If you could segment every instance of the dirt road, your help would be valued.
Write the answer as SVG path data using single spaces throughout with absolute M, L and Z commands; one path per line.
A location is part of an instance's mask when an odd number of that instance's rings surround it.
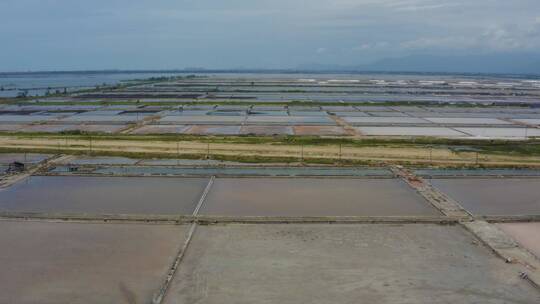
M 501 165 L 540 166 L 540 157 L 531 157 L 507 155 L 478 154 L 474 152 L 455 152 L 445 148 L 416 147 L 384 146 L 345 146 L 331 145 L 312 145 L 308 146 L 264 143 L 258 144 L 218 143 L 210 143 L 199 141 L 169 141 L 149 140 L 69 139 L 38 137 L 34 138 L 16 137 L 5 136 L 0 138 L 0 148 L 6 148 L 26 150 L 37 150 L 67 153 L 71 151 L 82 151 L 117 154 L 142 153 L 174 157 L 183 155 L 222 156 L 239 159 L 253 157 L 306 159 L 372 161 L 395 162 L 451 164 L 468 164 Z

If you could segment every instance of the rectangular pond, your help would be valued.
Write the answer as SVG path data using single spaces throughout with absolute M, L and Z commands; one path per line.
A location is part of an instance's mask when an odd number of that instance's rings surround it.
M 334 126 L 293 126 L 294 134 L 301 136 L 339 136 L 348 135 L 342 127 Z
M 540 170 L 530 169 L 508 169 L 503 168 L 499 169 L 418 169 L 414 170 L 414 174 L 426 177 L 493 177 L 513 176 L 536 177 L 540 177 Z
M 288 126 L 281 126 L 277 125 L 269 126 L 250 125 L 248 126 L 242 126 L 239 134 L 248 135 L 261 135 L 265 136 L 282 135 L 293 135 L 293 131 L 292 127 Z
M 494 118 L 476 118 L 454 117 L 449 117 L 433 118 L 429 117 L 427 118 L 423 118 L 434 123 L 440 124 L 451 125 L 511 125 L 511 123 L 509 122 Z
M 246 123 L 251 124 L 268 124 L 291 125 L 303 125 L 301 124 L 310 125 L 333 125 L 335 124 L 333 120 L 326 116 L 248 116 Z
M 536 137 L 540 136 L 540 129 L 532 128 L 520 128 L 518 127 L 514 128 L 504 127 L 482 128 L 467 127 L 463 128 L 456 128 L 458 131 L 469 134 L 476 137 L 497 138 L 515 138 Z
M 214 304 L 231 303 L 281 303 L 286 304 L 309 303 L 321 304 L 332 303 L 380 303 L 385 304 L 408 303 L 538 303 L 540 296 L 536 289 L 518 276 L 518 266 L 506 263 L 476 241 L 469 233 L 459 226 L 424 225 L 420 224 L 398 225 L 366 224 L 362 225 L 312 224 L 238 225 L 199 226 L 181 265 L 173 279 L 165 299 L 165 304 L 196 303 Z
M 131 116 L 109 115 L 84 115 L 78 114 L 80 115 L 75 115 L 64 118 L 59 121 L 69 123 L 91 123 L 112 124 L 120 124 L 138 122 L 143 121 L 144 117 Z
M 391 124 L 389 125 L 396 124 L 432 124 L 431 122 L 420 118 L 412 117 L 352 117 L 346 116 L 348 117 L 342 117 L 345 121 L 351 124 L 356 125 L 365 125 L 382 124 L 386 125 Z
M 533 222 L 529 223 L 501 223 L 496 225 L 507 234 L 513 238 L 514 240 L 531 253 L 540 259 L 540 222 Z
M 184 124 L 182 125 L 189 124 L 239 124 L 245 121 L 246 117 L 244 116 L 215 116 L 206 115 L 202 116 L 166 116 L 160 119 L 159 119 L 158 123 L 163 124 Z
M 179 125 L 173 124 L 175 125 L 146 125 L 142 127 L 136 129 L 130 132 L 132 134 L 138 134 L 142 135 L 147 134 L 183 134 L 190 129 L 191 126 L 187 125 Z
M 109 134 L 118 132 L 126 128 L 126 125 L 120 124 L 79 124 L 81 125 L 76 125 L 71 128 L 74 130 L 79 130 L 83 132 L 94 133 L 105 133 Z
M 178 214 L 191 215 L 201 196 L 208 182 L 208 178 L 195 178 L 125 177 L 87 177 L 65 176 L 32 176 L 6 189 L 0 190 L 0 211 L 9 212 L 28 212 L 39 213 L 92 214 L 96 215 L 109 214 L 126 214 L 167 215 Z
M 429 181 L 440 190 L 459 202 L 462 206 L 470 212 L 476 215 L 540 215 L 540 178 L 529 178 L 525 179 L 513 178 L 503 178 L 499 179 L 491 178 L 482 179 L 476 178 L 461 178 L 457 179 L 433 179 Z
M 240 133 L 241 126 L 237 125 L 193 125 L 184 133 L 188 134 L 201 135 L 239 135 Z
M 61 223 L 20 221 L 0 221 L 0 245 L 2 249 L 0 256 L 0 264 L 3 268 L 0 272 L 0 303 L 71 303 L 75 304 L 98 303 L 151 303 L 153 294 L 157 291 L 185 238 L 186 226 L 130 224 Z
M 431 137 L 435 136 L 450 137 L 465 137 L 469 135 L 462 133 L 450 128 L 440 127 L 392 127 L 378 126 L 376 127 L 356 127 L 356 129 L 365 135 L 378 136 L 422 136 Z
M 399 179 L 331 179 L 297 178 L 293 179 L 267 178 L 217 178 L 207 196 L 200 213 L 202 214 L 232 216 L 420 216 L 441 215 L 431 205 Z

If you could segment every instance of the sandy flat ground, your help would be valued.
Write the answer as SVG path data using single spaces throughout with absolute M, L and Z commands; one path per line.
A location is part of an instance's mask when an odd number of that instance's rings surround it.
M 165 303 L 199 303 L 203 304 L 222 303 L 343 303 L 390 303 L 394 304 L 417 303 L 539 303 L 540 293 L 517 275 L 516 265 L 506 264 L 481 245 L 474 244 L 472 236 L 459 226 L 415 225 L 302 225 L 288 224 L 284 225 L 230 225 L 202 226 L 197 229 L 193 240 L 165 298 Z
M 0 303 L 32 304 L 37 303 L 51 304 L 64 303 L 150 303 L 153 295 L 159 288 L 177 252 L 184 240 L 186 228 L 184 226 L 154 225 L 70 223 L 0 221 L 0 264 L 3 268 L 0 272 Z

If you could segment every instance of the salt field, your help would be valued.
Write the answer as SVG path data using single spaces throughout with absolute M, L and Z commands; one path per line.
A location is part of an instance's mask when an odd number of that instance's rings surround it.
M 523 279 L 522 273 L 529 273 L 531 269 L 519 263 L 508 263 L 493 252 L 489 241 L 459 222 L 482 221 L 477 215 L 528 216 L 533 221 L 540 213 L 538 186 L 540 170 L 487 169 L 463 171 L 438 169 L 416 169 L 417 174 L 451 176 L 446 179 L 429 179 L 434 186 L 473 214 L 451 215 L 428 195 L 386 167 L 290 167 L 241 165 L 207 160 L 150 160 L 121 157 L 70 156 L 54 160 L 49 171 L 30 176 L 0 190 L 0 243 L 7 245 L 0 255 L 0 263 L 7 265 L 0 274 L 0 302 L 13 303 L 140 303 L 149 303 L 158 299 L 163 303 L 230 303 L 277 302 L 353 303 L 359 298 L 385 303 L 535 303 L 540 301 L 540 291 Z M 499 222 L 493 224 L 529 254 L 538 254 L 537 237 L 538 222 L 525 223 Z M 1 154 L 0 159 L 20 159 L 21 154 Z M 35 162 L 47 156 L 35 154 L 26 157 Z
M 427 216 L 440 214 L 419 196 L 413 192 L 403 183 L 398 180 L 385 179 L 377 180 L 330 179 L 326 180 L 320 179 L 229 179 L 217 178 L 206 198 L 206 202 L 201 210 L 201 214 L 235 216 L 378 216 L 407 215 Z
M 476 168 L 472 169 L 418 169 L 414 170 L 414 174 L 424 177 L 493 177 L 540 177 L 540 170 L 530 169 L 513 169 L 507 168 L 479 169 Z
M 422 107 L 408 106 L 385 108 L 375 106 L 351 107 L 344 111 L 335 112 L 327 111 L 320 107 L 302 111 L 294 111 L 283 106 L 280 111 L 268 110 L 264 111 L 252 110 L 237 111 L 223 110 L 218 111 L 198 110 L 171 111 L 169 106 L 157 106 L 145 111 L 146 106 L 140 106 L 139 112 L 115 110 L 113 106 L 106 106 L 100 110 L 92 110 L 73 113 L 65 112 L 61 114 L 42 106 L 19 106 L 3 112 L 0 105 L 0 130 L 13 133 L 35 132 L 54 133 L 79 130 L 84 132 L 115 133 L 128 129 L 130 134 L 183 134 L 206 135 L 260 135 L 264 136 L 281 135 L 316 136 L 349 136 L 343 129 L 354 126 L 365 136 L 409 136 L 432 137 L 456 137 L 490 139 L 519 139 L 540 137 L 537 121 L 540 117 L 540 110 L 524 108 L 501 107 L 495 112 L 481 108 L 453 109 L 454 113 L 449 113 L 447 108 L 426 106 Z
M 427 128 L 419 127 L 357 127 L 356 129 L 362 134 L 366 135 L 381 136 L 411 136 L 440 137 L 466 137 L 467 135 L 461 132 L 457 131 L 453 129 L 440 127 L 425 127 Z
M 534 303 L 540 300 L 539 292 L 515 276 L 515 267 L 496 258 L 487 248 L 473 244 L 474 238 L 464 230 L 454 226 L 420 225 L 288 225 L 224 225 L 199 227 L 187 252 L 182 267 L 177 273 L 165 298 L 165 303 L 244 303 L 267 302 L 292 303 L 355 303 L 360 299 L 370 302 L 389 303 Z
M 452 125 L 508 125 L 512 123 L 494 118 L 454 118 L 442 117 L 440 118 L 425 118 L 425 119 L 434 123 Z
M 239 135 L 241 126 L 208 126 L 198 125 L 192 127 L 186 131 L 186 134 L 213 135 Z
M 509 179 L 473 179 L 463 178 L 461 179 L 433 179 L 429 181 L 436 187 L 453 198 L 460 202 L 462 206 L 472 213 L 478 215 L 540 215 L 540 179 L 521 179 L 517 178 Z
M 249 75 L 250 79 L 231 74 L 165 80 L 148 84 L 133 83 L 125 88 L 112 92 L 73 93 L 61 98 L 53 98 L 55 105 L 45 105 L 46 97 L 38 103 L 0 105 L 0 132 L 22 132 L 54 133 L 79 131 L 83 132 L 112 133 L 124 132 L 128 127 L 131 134 L 176 134 L 232 136 L 272 136 L 276 135 L 319 136 L 386 136 L 463 138 L 478 139 L 522 139 L 539 137 L 540 108 L 534 106 L 540 96 L 540 90 L 527 81 L 513 82 L 512 87 L 501 87 L 492 79 L 479 79 L 472 84 L 457 77 L 414 76 L 402 75 L 404 79 L 397 81 L 373 81 L 373 75 L 312 75 L 306 79 L 320 79 L 309 83 L 300 81 L 292 75 Z M 385 102 L 399 103 L 400 101 L 424 103 L 419 105 L 380 105 Z M 351 126 L 358 127 L 358 134 L 343 131 Z M 437 78 L 437 84 L 421 78 Z M 97 101 L 102 102 L 100 106 L 84 104 Z M 379 75 L 382 79 L 401 75 Z M 336 106 L 316 104 L 334 102 Z M 348 77 L 354 81 L 338 82 Z M 339 105 L 338 102 L 347 102 L 353 105 Z M 306 105 L 294 105 L 300 100 Z M 270 102 L 283 105 L 263 105 Z M 110 104 L 118 101 L 127 104 Z M 244 104 L 219 104 L 230 102 Z
M 377 113 L 356 111 L 332 113 L 320 111 L 310 115 L 302 111 L 303 116 L 293 115 L 284 115 L 280 112 L 252 113 L 232 116 L 228 113 L 218 115 L 198 113 L 191 114 L 186 112 L 181 115 L 169 115 L 165 110 L 155 114 L 147 122 L 144 115 L 122 115 L 114 112 L 88 115 L 83 113 L 63 116 L 37 115 L 0 115 L 1 120 L 0 128 L 6 132 L 60 132 L 70 130 L 111 133 L 118 132 L 126 128 L 130 124 L 146 121 L 144 124 L 129 131 L 134 134 L 190 134 L 211 135 L 215 134 L 234 135 L 246 134 L 261 135 L 300 135 L 345 136 L 341 128 L 330 116 L 334 115 L 346 124 L 369 130 L 379 130 L 374 132 L 366 131 L 365 135 L 387 136 L 384 128 L 392 128 L 392 126 L 404 126 L 413 130 L 426 130 L 419 132 L 400 132 L 401 127 L 388 134 L 395 136 L 419 136 L 452 137 L 457 135 L 474 138 L 528 138 L 540 136 L 533 119 L 521 119 L 519 114 L 510 113 L 503 115 L 460 113 L 451 115 L 433 112 L 422 113 L 382 112 Z M 197 125 L 216 125 L 220 127 L 229 126 L 252 128 L 257 132 L 242 131 L 208 132 L 203 128 L 198 128 Z M 431 134 L 430 129 L 439 130 L 452 126 L 456 127 L 454 131 L 438 132 Z M 540 112 L 530 116 L 540 117 Z M 263 131 L 266 127 L 275 131 Z M 320 127 L 320 132 L 315 131 Z M 290 126 L 295 127 L 291 131 Z M 370 129 L 376 127 L 380 129 Z
M 421 79 L 435 77 L 426 75 L 402 75 L 404 79 L 397 81 L 373 81 L 374 75 L 312 75 L 306 79 L 320 79 L 309 83 L 301 81 L 293 75 L 248 75 L 247 79 L 238 75 L 202 75 L 192 78 L 173 78 L 150 83 L 132 82 L 126 87 L 114 91 L 100 92 L 70 93 L 63 97 L 45 97 L 18 104 L 0 105 L 0 131 L 14 133 L 55 133 L 70 132 L 152 134 L 168 134 L 214 136 L 329 136 L 333 137 L 356 136 L 387 136 L 489 139 L 510 139 L 517 140 L 540 137 L 540 110 L 537 106 L 540 90 L 525 81 L 516 82 L 510 87 L 501 87 L 492 79 L 479 79 L 472 84 L 454 77 L 437 76 L 437 85 Z M 352 126 L 360 128 L 358 134 L 343 131 Z M 381 79 L 399 77 L 399 75 L 378 75 Z M 49 100 L 55 105 L 46 105 Z M 399 129 L 379 129 L 395 127 Z
M 493 138 L 521 138 L 536 137 L 540 136 L 540 129 L 530 128 L 455 128 L 459 131 L 476 137 Z
M 9 303 L 150 303 L 154 293 L 158 288 L 183 241 L 187 229 L 183 226 L 161 225 L 101 224 L 0 221 L 0 241 L 2 245 L 0 281 L 0 302 Z
M 538 234 L 540 219 L 540 174 L 537 141 L 540 136 L 540 87 L 524 78 L 512 76 L 408 74 L 197 74 L 188 76 L 121 82 L 119 86 L 88 87 L 87 80 L 66 87 L 66 94 L 0 100 L 0 129 L 3 152 L 0 156 L 0 290 L 0 303 L 220 303 L 358 303 L 456 303 L 540 303 L 540 252 Z M 2 92 L 6 96 L 18 91 L 40 93 L 44 88 L 16 85 Z
M 429 124 L 430 122 L 423 119 L 410 117 L 345 117 L 344 120 L 354 125 L 373 124 L 386 124 L 390 125 L 399 124 L 411 124 L 415 125 L 424 124 Z
M 345 0 L 341 1 L 30 1 L 0 0 L 0 122 L 0 304 L 540 304 L 540 1 Z
M 34 176 L 11 187 L 0 191 L 0 211 L 17 212 L 76 214 L 145 214 L 149 215 L 192 214 L 208 182 L 205 178 L 198 179 L 142 178 L 104 177 L 46 177 Z
M 540 222 L 535 222 L 531 223 L 504 223 L 496 224 L 499 228 L 511 236 L 521 245 L 537 257 L 540 258 L 540 234 L 538 233 L 540 230 Z
M 295 134 L 295 130 L 288 126 L 243 126 L 240 131 L 240 134 L 249 135 L 247 134 L 260 135 L 291 135 Z M 319 134 L 318 132 L 317 135 Z
M 284 100 L 314 101 L 321 102 L 354 102 L 362 101 L 385 102 L 407 102 L 411 99 L 434 103 L 455 102 L 473 103 L 498 102 L 512 103 L 533 102 L 539 94 L 538 86 L 524 80 L 513 82 L 511 86 L 501 87 L 496 79 L 480 78 L 472 82 L 459 76 L 415 75 L 399 75 L 341 74 L 337 75 L 323 74 L 301 75 L 273 74 L 253 74 L 243 77 L 233 74 L 209 75 L 199 74 L 202 77 L 140 86 L 133 86 L 123 91 L 113 92 L 97 92 L 78 94 L 78 98 L 85 99 L 93 98 L 98 99 L 106 98 L 115 99 L 128 98 L 151 99 L 185 99 L 194 98 L 206 100 L 251 100 L 259 103 Z M 300 81 L 302 76 L 316 81 L 312 82 Z M 431 83 L 426 79 L 437 78 L 438 83 Z
M 345 131 L 342 127 L 332 126 L 293 126 L 294 134 L 300 136 L 304 135 L 311 136 L 315 136 L 319 135 L 324 136 L 341 136 L 346 135 Z

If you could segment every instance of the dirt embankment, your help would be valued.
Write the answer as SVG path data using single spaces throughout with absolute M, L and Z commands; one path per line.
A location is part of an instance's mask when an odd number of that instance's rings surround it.
M 535 166 L 540 166 L 540 156 L 523 156 L 479 153 L 473 152 L 454 152 L 447 148 L 414 147 L 385 145 L 364 146 L 328 145 L 304 145 L 259 143 L 255 144 L 235 143 L 215 143 L 200 141 L 177 141 L 141 140 L 84 139 L 68 139 L 40 137 L 33 138 L 15 137 L 0 137 L 0 148 L 27 150 L 43 150 L 66 153 L 75 152 L 89 152 L 123 154 L 135 153 L 173 157 L 185 155 L 218 156 L 226 156 L 240 160 L 248 157 L 295 159 L 299 160 L 304 159 L 327 161 L 338 160 L 395 162 L 449 164 L 461 164 Z

